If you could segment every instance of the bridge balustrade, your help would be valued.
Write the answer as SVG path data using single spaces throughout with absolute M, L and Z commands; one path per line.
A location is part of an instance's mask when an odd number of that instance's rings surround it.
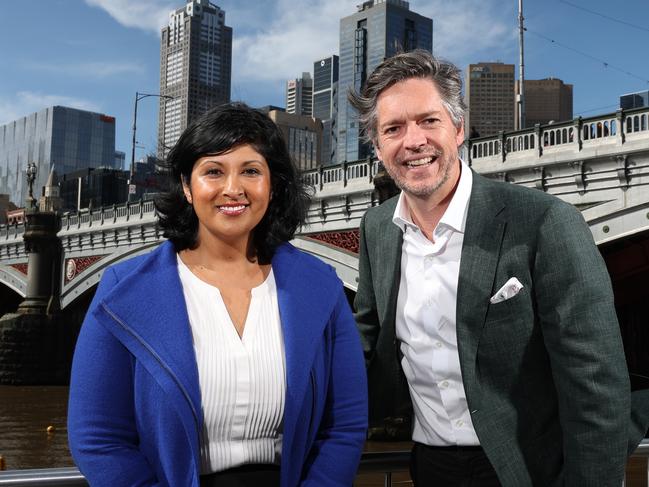
M 349 183 L 362 182 L 370 183 L 378 170 L 379 164 L 378 159 L 374 158 L 351 162 L 345 162 L 312 170 L 302 172 L 301 176 L 304 182 L 313 188 L 316 194 L 320 192 L 334 191 L 339 188 L 346 187 Z
M 630 110 L 623 110 L 610 114 L 587 118 L 578 118 L 564 122 L 541 125 L 515 132 L 501 133 L 491 136 L 468 140 L 470 162 L 493 161 L 505 162 L 510 154 L 514 156 L 518 153 L 533 154 L 538 158 L 543 158 L 544 153 L 553 154 L 564 151 L 567 155 L 604 144 L 623 144 L 628 140 L 628 136 L 649 131 L 649 107 Z

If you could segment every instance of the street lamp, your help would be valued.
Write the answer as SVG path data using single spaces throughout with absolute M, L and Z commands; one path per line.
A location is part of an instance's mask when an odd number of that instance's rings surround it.
M 135 100 L 134 105 L 134 114 L 133 125 L 131 162 L 130 169 L 130 173 L 128 183 L 129 187 L 128 200 L 129 202 L 131 198 L 131 186 L 133 182 L 135 170 L 135 159 L 136 137 L 137 113 L 138 102 L 143 99 L 149 97 L 156 97 L 170 100 L 174 99 L 174 97 L 167 95 L 144 93 L 136 92 Z
M 26 200 L 27 204 L 28 210 L 32 210 L 35 209 L 35 199 L 33 195 L 33 186 L 36 178 L 37 168 L 35 162 L 29 162 L 27 165 L 26 172 L 28 187 L 28 196 Z

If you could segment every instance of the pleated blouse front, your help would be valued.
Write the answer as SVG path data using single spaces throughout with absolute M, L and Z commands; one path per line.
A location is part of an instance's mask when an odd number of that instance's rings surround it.
M 242 337 L 238 335 L 225 306 L 219 289 L 201 280 L 178 257 L 178 269 L 188 310 L 198 369 L 204 420 L 204 426 L 201 436 L 201 474 L 211 473 L 248 463 L 270 463 L 279 464 L 282 444 L 282 427 L 286 386 L 285 355 L 275 281 L 271 271 L 264 282 L 251 290 L 251 300 Z

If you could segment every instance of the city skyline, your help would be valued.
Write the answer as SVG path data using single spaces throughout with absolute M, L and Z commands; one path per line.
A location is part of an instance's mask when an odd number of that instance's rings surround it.
M 0 21 L 0 51 L 6 66 L 12 66 L 0 80 L 0 125 L 55 104 L 102 112 L 117 119 L 116 149 L 129 154 L 135 92 L 159 92 L 159 33 L 170 12 L 183 4 L 184 0 L 145 0 L 135 3 L 124 0 L 56 0 L 48 2 L 42 0 L 26 3 L 7 3 Z M 574 1 L 526 2 L 525 79 L 557 78 L 574 85 L 574 115 L 588 116 L 615 111 L 620 95 L 646 89 L 649 85 L 649 66 L 641 63 L 643 46 L 649 38 L 649 30 L 633 22 L 648 17 L 649 5 L 639 0 L 629 1 L 621 9 L 601 1 Z M 228 0 L 213 3 L 227 12 L 228 24 L 233 27 L 232 99 L 245 101 L 254 106 L 284 105 L 285 81 L 312 69 L 313 61 L 339 52 L 339 19 L 355 12 L 357 2 L 337 0 L 328 2 L 275 0 L 263 2 L 266 8 L 259 8 L 259 2 L 238 2 Z M 433 19 L 433 53 L 450 60 L 464 70 L 469 63 L 497 61 L 518 64 L 517 21 L 517 2 L 462 0 L 455 2 L 410 0 L 410 10 Z M 138 144 L 136 158 L 156 151 L 158 102 L 150 98 L 138 105 Z

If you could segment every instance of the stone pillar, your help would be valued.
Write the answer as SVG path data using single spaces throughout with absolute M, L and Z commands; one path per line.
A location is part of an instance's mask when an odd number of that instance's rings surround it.
M 59 308 L 61 244 L 57 236 L 60 226 L 60 219 L 56 213 L 33 210 L 26 213 L 25 247 L 28 255 L 28 282 L 25 300 L 20 304 L 16 312 L 7 314 L 0 318 L 0 384 L 28 385 L 47 384 L 63 384 L 68 382 L 70 347 L 65 338 L 58 312 Z

